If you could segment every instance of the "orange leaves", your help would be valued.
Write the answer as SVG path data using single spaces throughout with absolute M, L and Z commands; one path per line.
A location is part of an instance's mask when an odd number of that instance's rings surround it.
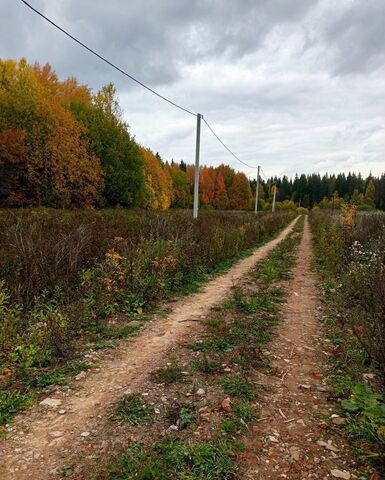
M 170 207 L 172 196 L 172 181 L 169 173 L 165 167 L 161 163 L 159 159 L 148 149 L 141 147 L 140 152 L 144 160 L 144 167 L 146 179 L 146 205 L 152 209 L 157 209 L 164 210 Z
M 18 129 L 8 129 L 0 133 L 0 163 L 7 163 L 15 165 L 20 163 L 22 158 L 27 152 L 27 148 L 25 144 L 25 131 Z
M 3 193 L 2 201 L 7 205 L 40 204 L 60 207 L 77 206 L 92 206 L 97 199 L 102 182 L 102 174 L 100 161 L 89 153 L 88 140 L 85 129 L 62 104 L 72 101 L 87 101 L 88 89 L 77 85 L 76 81 L 72 79 L 62 83 L 48 64 L 43 67 L 38 65 L 30 66 L 24 59 L 19 62 L 0 61 L 0 189 Z

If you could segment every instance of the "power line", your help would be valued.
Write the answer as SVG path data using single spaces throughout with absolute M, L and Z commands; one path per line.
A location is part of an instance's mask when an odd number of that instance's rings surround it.
M 266 181 L 267 183 L 268 181 L 268 179 L 261 166 L 261 172 L 264 177 Z
M 211 132 L 222 145 L 235 159 L 244 165 L 250 168 L 256 169 L 258 167 L 250 165 L 246 163 L 242 160 L 235 154 L 232 151 L 221 139 L 215 132 L 208 122 L 206 120 L 203 116 L 202 118 L 203 120 Z
M 25 0 L 21 0 L 25 5 L 57 29 L 59 30 L 78 44 L 91 53 L 110 66 L 116 70 L 152 93 L 170 104 L 187 113 L 191 115 L 196 116 L 196 114 L 188 109 L 183 107 L 157 92 L 140 81 L 113 63 L 79 40 L 71 34 L 61 27 L 55 23 L 38 10 L 36 9 Z
M 79 45 L 111 67 L 152 93 L 168 103 L 185 112 L 197 118 L 197 114 L 188 109 L 183 107 L 157 92 L 122 69 L 75 37 L 63 28 L 61 27 L 25 0 L 21 0 L 26 6 L 54 27 L 63 33 Z M 211 132 L 227 151 L 239 162 L 249 168 L 256 169 L 257 167 L 246 163 L 242 160 L 223 142 L 203 116 L 201 117 Z M 266 175 L 265 177 L 267 181 Z

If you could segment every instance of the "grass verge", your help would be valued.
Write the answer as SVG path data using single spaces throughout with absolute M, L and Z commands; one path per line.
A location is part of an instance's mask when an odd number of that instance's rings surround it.
M 385 472 L 385 416 L 384 389 L 379 380 L 381 376 L 378 366 L 360 341 L 350 324 L 354 322 L 355 311 L 353 305 L 349 308 L 349 304 L 346 300 L 345 273 L 333 268 L 331 264 L 325 257 L 326 253 L 319 239 L 315 236 L 314 243 L 315 259 L 314 267 L 320 279 L 320 287 L 322 294 L 324 318 L 323 322 L 325 349 L 328 353 L 327 375 L 331 385 L 330 398 L 339 404 L 340 415 L 345 418 L 345 423 L 337 427 L 344 430 L 353 446 L 358 461 L 364 464 L 370 463 L 379 471 Z M 344 321 L 347 314 L 350 318 L 348 322 Z
M 278 310 L 285 296 L 283 285 L 290 276 L 290 272 L 295 260 L 295 252 L 300 239 L 304 221 L 300 221 L 296 226 L 293 234 L 280 243 L 270 255 L 254 269 L 248 280 L 234 289 L 232 297 L 214 311 L 212 315 L 204 321 L 204 333 L 190 345 L 172 348 L 173 363 L 152 373 L 150 384 L 145 386 L 147 401 L 154 404 L 157 419 L 145 427 L 130 425 L 127 437 L 135 439 L 106 466 L 96 468 L 91 478 L 114 480 L 128 479 L 160 479 L 222 480 L 234 478 L 244 448 L 240 440 L 241 436 L 258 418 L 258 408 L 255 402 L 261 388 L 255 382 L 255 369 L 264 365 L 263 350 L 271 339 L 279 319 Z M 164 403 L 167 399 L 173 399 L 169 405 Z M 87 468 L 88 476 L 91 469 Z

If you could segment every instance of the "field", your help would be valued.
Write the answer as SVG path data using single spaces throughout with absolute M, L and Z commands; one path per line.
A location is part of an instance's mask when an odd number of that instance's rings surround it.
M 385 214 L 356 212 L 355 208 L 345 204 L 340 212 L 318 211 L 297 218 L 292 211 L 264 214 L 204 211 L 196 223 L 187 211 L 99 210 L 1 210 L 0 215 L 0 270 L 1 363 L 0 418 L 4 439 L 0 441 L 5 460 L 0 475 L 6 479 L 11 471 L 23 480 L 33 473 L 34 478 L 68 478 L 75 480 L 170 479 L 212 480 L 270 478 L 271 472 L 295 480 L 306 470 L 315 478 L 353 478 L 377 480 L 384 474 L 385 408 L 383 397 L 385 374 Z
M 176 295 L 191 292 L 209 275 L 223 270 L 248 250 L 265 241 L 291 220 L 295 214 L 285 213 L 275 215 L 261 214 L 256 222 L 254 214 L 236 213 L 203 213 L 197 222 L 191 222 L 191 213 L 186 211 L 159 213 L 145 211 L 109 210 L 100 211 L 10 210 L 0 213 L 0 269 L 2 273 L 0 285 L 0 311 L 2 318 L 2 329 L 0 333 L 0 362 L 3 385 L 16 394 L 12 397 L 6 396 L 0 418 L 4 423 L 11 417 L 11 413 L 26 404 L 31 394 L 51 384 L 63 383 L 67 372 L 76 374 L 87 365 L 75 361 L 84 350 L 116 347 L 117 340 L 138 332 L 146 319 L 145 315 L 162 301 Z

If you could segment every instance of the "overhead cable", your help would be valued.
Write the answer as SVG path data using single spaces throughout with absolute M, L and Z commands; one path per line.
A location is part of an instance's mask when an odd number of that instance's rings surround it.
M 242 160 L 235 154 L 233 152 L 221 139 L 216 133 L 204 117 L 202 117 L 202 118 L 204 122 L 207 126 L 211 132 L 222 145 L 235 159 L 244 165 L 250 168 L 255 169 L 258 167 L 254 166 L 253 166 L 246 163 Z
M 196 116 L 196 114 L 188 109 L 174 102 L 156 91 L 122 69 L 88 46 L 61 27 L 31 5 L 25 0 L 21 0 L 25 5 L 57 29 L 59 30 L 78 44 L 91 53 L 110 66 L 116 70 L 152 93 L 170 104 L 187 113 L 191 115 Z

